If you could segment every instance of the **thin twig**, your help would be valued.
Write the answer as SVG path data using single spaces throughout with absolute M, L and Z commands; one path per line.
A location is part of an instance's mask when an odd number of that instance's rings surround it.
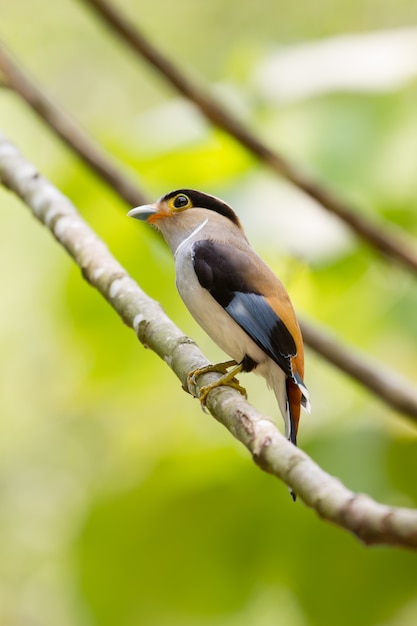
M 112 256 L 105 245 L 82 219 L 68 199 L 39 174 L 34 166 L 27 162 L 4 136 L 0 135 L 0 182 L 20 197 L 32 210 L 35 216 L 47 227 L 80 267 L 85 278 L 99 291 L 127 325 L 133 328 L 141 342 L 155 351 L 172 369 L 185 386 L 189 371 L 208 362 L 193 341 L 185 337 L 169 319 L 157 303 L 146 295 Z M 209 394 L 207 405 L 214 417 L 226 426 L 233 435 L 247 447 L 255 461 L 261 468 L 283 480 L 310 507 L 321 517 L 349 531 L 366 544 L 385 544 L 417 549 L 417 511 L 380 504 L 363 494 L 355 494 L 323 470 L 303 452 L 295 447 L 281 435 L 272 421 L 258 412 L 237 392 L 231 388 L 219 387 Z M 205 384 L 217 374 L 209 374 L 202 378 L 201 384 Z
M 380 399 L 393 408 L 417 422 L 417 387 L 406 380 L 398 373 L 372 360 L 350 346 L 349 348 L 336 339 L 327 331 L 310 322 L 302 321 L 301 326 L 304 340 L 307 345 L 335 366 L 365 387 L 368 391 L 372 391 Z
M 7 82 L 7 86 L 17 92 L 60 138 L 108 184 L 115 191 L 132 207 L 146 202 L 145 196 L 136 184 L 131 181 L 109 158 L 93 140 L 81 130 L 80 126 L 67 115 L 45 95 L 42 91 L 20 68 L 4 45 L 0 41 L 0 70 L 3 74 Z
M 141 191 L 126 179 L 123 173 L 110 162 L 105 152 L 97 148 L 72 120 L 60 110 L 26 74 L 0 45 L 0 67 L 6 67 L 10 86 L 36 111 L 42 112 L 41 117 L 50 128 L 66 141 L 90 167 L 110 185 L 129 206 L 142 203 L 145 199 Z M 376 363 L 372 363 L 363 355 L 358 355 L 350 348 L 340 343 L 327 332 L 308 322 L 303 322 L 304 340 L 313 350 L 347 374 L 396 410 L 417 421 L 417 393 L 409 382 L 400 377 L 397 373 Z
M 224 108 L 202 88 L 187 77 L 183 71 L 149 42 L 137 28 L 122 14 L 120 10 L 105 0 L 81 0 L 95 11 L 113 31 L 117 33 L 126 44 L 155 68 L 183 95 L 195 104 L 210 121 L 233 137 L 277 173 L 285 178 L 314 199 L 323 207 L 340 218 L 357 234 L 386 255 L 398 261 L 413 272 L 417 272 L 417 246 L 398 228 L 391 224 L 388 228 L 374 223 L 359 213 L 359 211 L 350 205 L 281 155 L 267 146 L 241 122 Z
M 9 89 L 10 87 L 9 83 L 6 77 L 3 73 L 0 72 L 0 88 L 5 89 Z

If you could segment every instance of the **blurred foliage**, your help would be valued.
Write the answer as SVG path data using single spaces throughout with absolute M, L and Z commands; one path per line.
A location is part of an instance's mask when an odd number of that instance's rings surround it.
M 344 532 L 320 521 L 300 503 L 293 505 L 285 487 L 256 468 L 244 450 L 186 394 L 164 364 L 142 348 L 47 233 L 32 220 L 17 200 L 1 189 L 0 263 L 2 283 L 0 385 L 0 625 L 169 626 L 315 625 L 412 626 L 417 621 L 417 571 L 415 554 L 395 549 L 365 548 Z M 416 381 L 416 280 L 357 242 L 320 210 L 283 202 L 291 190 L 258 165 L 235 142 L 210 128 L 147 67 L 134 59 L 80 3 L 34 0 L 1 1 L 1 35 L 50 94 L 136 175 L 151 198 L 176 187 L 195 186 L 225 198 L 237 208 L 255 246 L 283 278 L 299 311 L 331 327 L 336 335 Z M 165 52 L 210 82 L 218 95 L 272 144 L 376 218 L 386 219 L 417 237 L 417 153 L 416 80 L 386 93 L 329 93 L 279 106 L 266 103 L 252 88 L 257 65 L 272 48 L 349 32 L 360 32 L 416 24 L 417 6 L 408 0 L 315 2 L 301 5 L 281 2 L 156 0 L 145 7 L 122 0 L 118 2 Z M 415 506 L 417 438 L 411 425 L 308 351 L 305 376 L 313 398 L 313 414 L 301 423 L 300 445 L 328 471 L 340 477 L 350 487 L 394 505 Z M 126 207 L 59 142 L 11 92 L 0 90 L 0 120 L 5 132 L 74 203 L 146 291 L 162 303 L 168 314 L 214 359 L 222 357 L 188 315 L 175 292 L 172 257 L 154 232 L 125 218 Z M 244 377 L 252 402 L 267 413 L 278 414 L 273 397 L 255 376 Z

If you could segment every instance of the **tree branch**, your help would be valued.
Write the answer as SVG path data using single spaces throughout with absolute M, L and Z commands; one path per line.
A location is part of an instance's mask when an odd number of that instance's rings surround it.
M 417 422 L 417 387 L 408 381 L 397 372 L 381 365 L 351 347 L 343 344 L 332 336 L 329 331 L 320 328 L 310 322 L 302 321 L 301 326 L 303 338 L 306 344 L 325 359 L 344 372 L 393 408 Z
M 131 206 L 135 206 L 146 203 L 145 195 L 116 165 L 111 162 L 109 156 L 86 134 L 81 130 L 80 126 L 61 110 L 57 105 L 53 104 L 34 82 L 29 79 L 16 63 L 0 40 L 0 71 L 3 75 L 7 86 L 12 89 L 22 97 L 37 114 L 41 118 L 49 125 L 58 136 L 114 190 Z
M 417 272 L 417 245 L 399 229 L 390 224 L 389 229 L 371 222 L 358 211 L 293 164 L 261 141 L 241 122 L 224 108 L 202 88 L 188 78 L 171 60 L 166 57 L 143 36 L 119 10 L 106 0 L 81 0 L 87 5 L 92 8 L 111 30 L 119 35 L 124 43 L 141 57 L 145 59 L 167 79 L 175 89 L 196 105 L 207 119 L 233 137 L 276 173 L 285 178 L 314 199 L 324 208 L 336 215 L 358 235 L 383 253 L 399 262 L 413 272 Z
M 55 133 L 59 135 L 109 186 L 130 206 L 148 201 L 141 190 L 128 180 L 120 169 L 111 163 L 106 153 L 97 147 L 69 117 L 62 112 L 26 74 L 16 63 L 0 42 L 0 66 L 7 74 L 10 85 Z M 327 332 L 304 320 L 302 325 L 304 340 L 310 347 L 324 358 L 347 374 L 396 410 L 401 412 L 417 422 L 417 390 L 395 371 L 383 368 L 334 338 Z
M 46 226 L 79 266 L 86 280 L 99 291 L 127 325 L 133 328 L 141 342 L 155 351 L 171 367 L 185 387 L 188 371 L 208 363 L 195 343 L 183 335 L 162 310 L 159 304 L 147 296 L 112 256 L 105 245 L 79 215 L 69 201 L 28 163 L 5 137 L 0 134 L 0 182 L 20 197 L 31 209 L 36 218 Z M 351 532 L 366 544 L 388 544 L 417 549 L 417 510 L 391 507 L 377 503 L 366 495 L 353 493 L 336 479 L 325 472 L 303 452 L 294 446 L 282 436 L 272 421 L 248 404 L 239 393 L 230 388 L 222 387 L 209 393 L 207 405 L 213 416 L 228 428 L 231 433 L 248 448 L 257 464 L 264 470 L 278 477 L 294 490 L 304 502 L 326 520 L 330 521 Z M 202 377 L 201 386 L 215 379 L 218 374 L 208 374 Z

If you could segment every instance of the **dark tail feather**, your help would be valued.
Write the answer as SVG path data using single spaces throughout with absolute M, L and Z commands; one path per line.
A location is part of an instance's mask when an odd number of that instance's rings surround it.
M 291 406 L 289 400 L 289 385 L 290 379 L 287 378 L 286 383 L 286 390 L 287 394 L 286 409 L 289 425 L 290 426 L 289 431 L 287 434 L 288 439 L 297 447 L 297 436 L 295 424 L 291 409 Z
M 287 396 L 286 409 L 290 426 L 290 431 L 288 437 L 289 441 L 293 442 L 293 445 L 297 446 L 297 435 L 294 420 L 292 415 L 291 408 L 288 398 L 288 388 L 289 380 L 287 377 L 286 386 L 287 392 Z M 294 502 L 295 502 L 297 498 L 297 494 L 290 488 L 290 494 Z

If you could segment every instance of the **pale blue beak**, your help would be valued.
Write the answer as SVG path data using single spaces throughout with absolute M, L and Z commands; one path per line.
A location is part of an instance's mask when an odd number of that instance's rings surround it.
M 150 216 L 155 214 L 158 210 L 152 205 L 143 205 L 132 209 L 127 213 L 127 216 L 144 221 L 146 221 Z

